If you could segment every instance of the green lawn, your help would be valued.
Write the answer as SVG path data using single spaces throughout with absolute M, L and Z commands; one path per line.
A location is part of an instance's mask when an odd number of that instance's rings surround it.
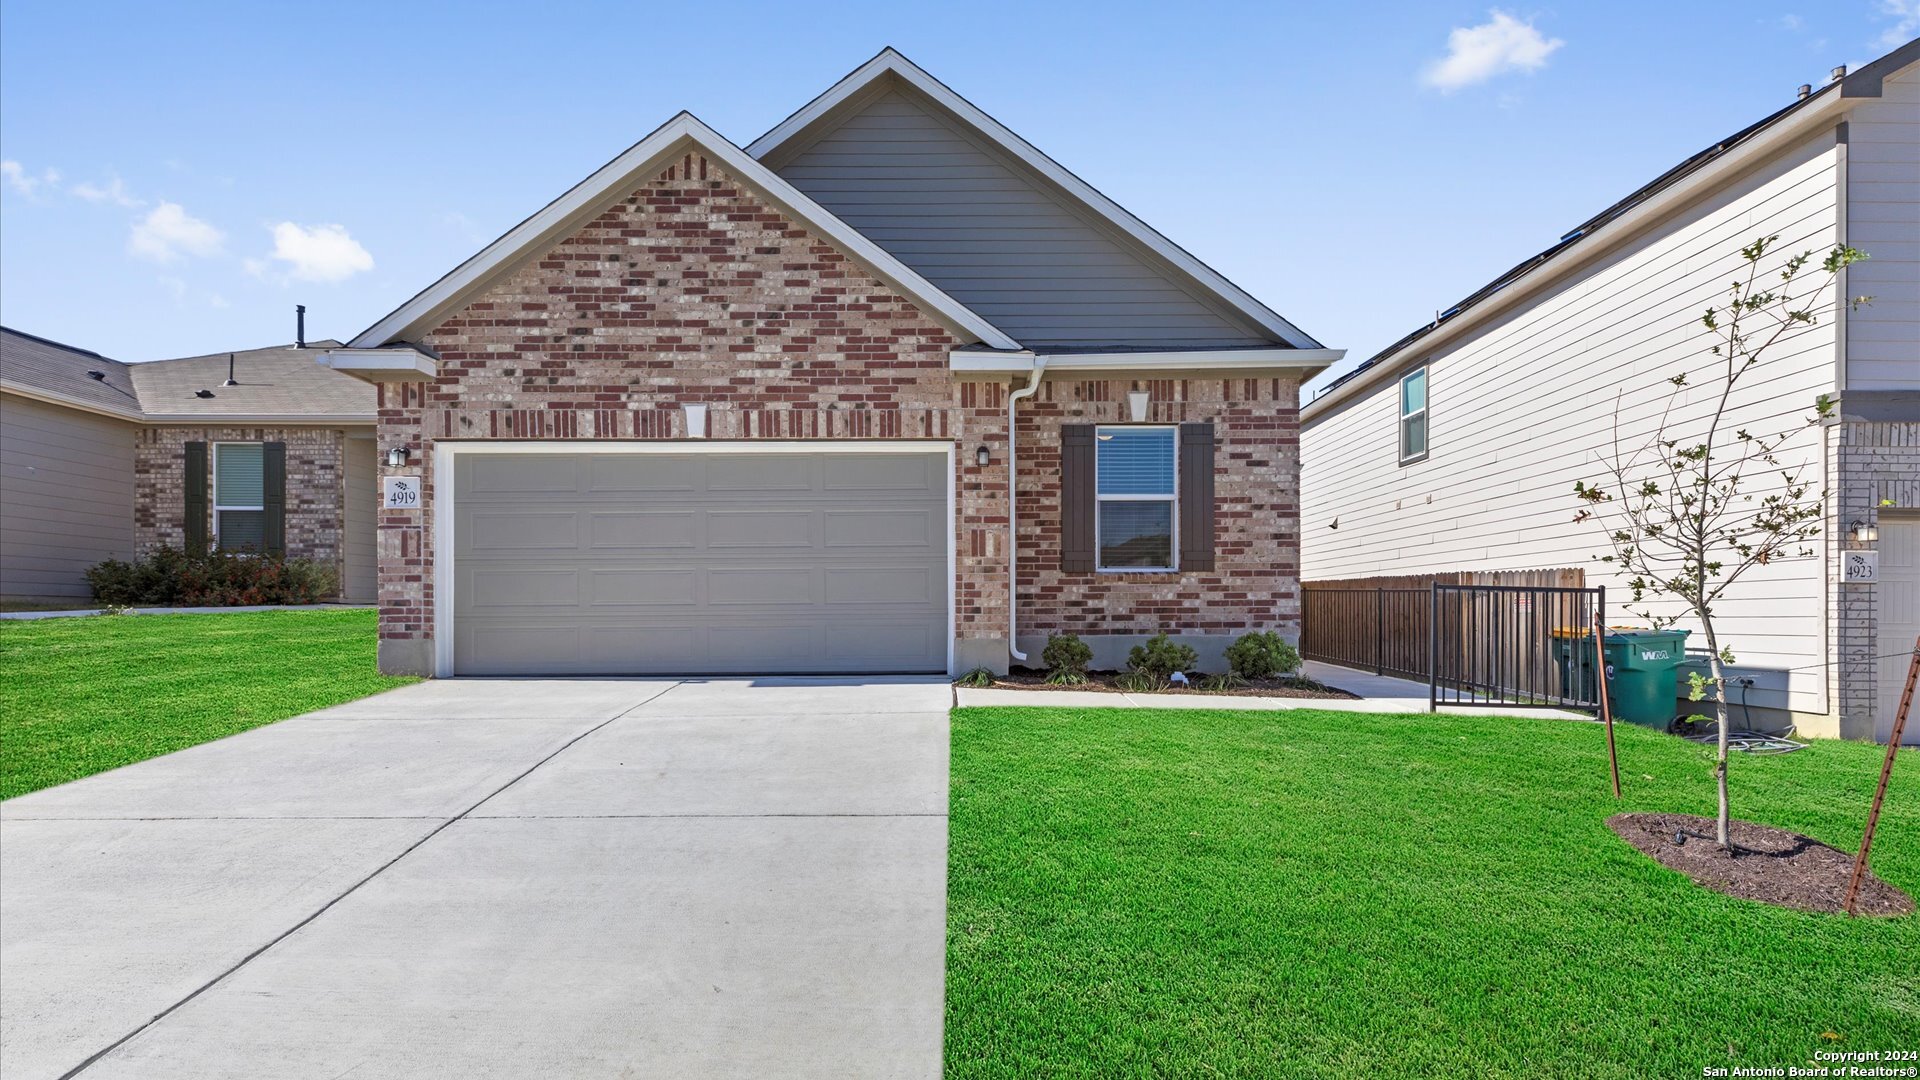
M 375 613 L 368 610 L 109 616 L 0 622 L 0 798 L 12 797 L 415 681 L 378 675 L 375 665 Z
M 1620 809 L 1712 814 L 1707 749 L 1637 728 L 1620 730 L 1625 799 L 1609 795 L 1601 728 L 1586 723 L 1489 717 L 1006 708 L 953 713 L 946 1058 L 950 1077 L 1157 1076 L 1322 1076 L 1699 1077 L 1705 1067 L 1807 1065 L 1817 1050 L 1920 1050 L 1920 916 L 1878 921 L 1803 914 L 1723 897 L 1657 865 L 1613 835 L 1603 820 Z M 1787 827 L 1848 850 L 1858 842 L 1882 750 L 1825 741 L 1793 755 L 1733 761 L 1735 815 Z M 1910 893 L 1920 893 L 1920 754 L 1902 754 L 1876 839 L 1875 870 Z

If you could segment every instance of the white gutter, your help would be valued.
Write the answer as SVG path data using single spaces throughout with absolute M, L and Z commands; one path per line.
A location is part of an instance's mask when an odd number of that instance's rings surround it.
M 1017 497 L 1016 410 L 1018 402 L 1036 392 L 1046 370 L 1047 357 L 1035 357 L 1028 384 L 1023 388 L 1013 391 L 1008 398 L 1008 446 L 1007 450 L 1008 488 L 1008 506 L 1007 511 L 1009 536 L 1007 558 L 1008 586 L 1008 652 L 1012 660 L 1025 661 L 1029 657 L 1017 648 Z

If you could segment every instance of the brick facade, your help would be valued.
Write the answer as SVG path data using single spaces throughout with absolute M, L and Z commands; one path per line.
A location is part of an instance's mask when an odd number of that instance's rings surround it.
M 337 577 L 344 574 L 345 432 L 337 428 L 230 426 L 157 426 L 140 429 L 135 447 L 135 545 L 141 555 L 161 546 L 185 546 L 185 445 L 190 442 L 281 442 L 286 444 L 286 554 L 334 565 Z
M 1877 422 L 1849 420 L 1834 428 L 1833 454 L 1836 477 L 1832 534 L 1840 550 L 1874 546 L 1855 543 L 1847 530 L 1855 520 L 1877 525 L 1885 510 L 1920 511 L 1920 422 Z M 1889 726 L 1892 718 L 1875 718 L 1878 697 L 1879 611 L 1883 591 L 1880 585 L 1851 584 L 1835 579 L 1834 666 L 1830 682 L 1837 705 L 1841 737 L 1874 739 L 1876 719 L 1881 729 Z M 1840 559 L 1833 560 L 1838 576 Z
M 695 153 L 660 174 L 552 248 L 502 277 L 427 333 L 421 343 L 441 357 L 437 380 L 381 387 L 378 445 L 412 448 L 410 465 L 384 472 L 422 477 L 423 507 L 382 513 L 379 526 L 382 663 L 392 670 L 428 669 L 433 635 L 432 449 L 442 439 L 632 440 L 686 438 L 681 403 L 706 404 L 708 439 L 925 439 L 956 444 L 955 626 L 965 655 L 1006 657 L 1006 379 L 955 380 L 947 353 L 960 342 L 906 298 Z M 1221 633 L 1257 626 L 1296 630 L 1297 386 L 1289 380 L 1156 382 L 1156 420 L 1213 420 L 1220 425 L 1220 570 L 1203 575 L 1084 575 L 1068 581 L 1058 573 L 1058 424 L 1065 418 L 1112 419 L 1131 382 L 1050 382 L 1021 408 L 1023 619 L 1039 629 Z M 990 465 L 975 464 L 975 448 L 991 449 Z

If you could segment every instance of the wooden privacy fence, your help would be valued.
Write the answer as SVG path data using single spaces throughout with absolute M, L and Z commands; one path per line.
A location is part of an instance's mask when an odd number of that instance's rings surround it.
M 1508 572 L 1469 572 L 1303 582 L 1301 651 L 1304 658 L 1421 681 L 1434 681 L 1436 665 L 1441 676 L 1430 695 L 1440 703 L 1590 703 L 1592 687 L 1566 684 L 1553 644 L 1555 628 L 1589 625 L 1598 593 L 1584 588 L 1584 572 L 1578 568 Z

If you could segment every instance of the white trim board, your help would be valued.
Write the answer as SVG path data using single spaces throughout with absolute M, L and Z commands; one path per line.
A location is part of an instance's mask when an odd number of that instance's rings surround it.
M 554 440 L 522 441 L 496 439 L 467 441 L 447 439 L 436 441 L 433 448 L 432 544 L 433 556 L 433 662 L 435 678 L 454 677 L 454 520 L 454 456 L 464 454 L 690 454 L 811 453 L 860 454 L 940 453 L 946 461 L 947 634 L 947 670 L 953 674 L 957 644 L 957 510 L 956 445 L 952 440 L 788 440 L 743 441 L 673 440 L 651 441 Z
M 1027 373 L 1033 371 L 1039 359 L 1048 373 L 1141 372 L 1180 374 L 1190 371 L 1282 371 L 1307 377 L 1328 367 L 1346 355 L 1342 349 L 1297 349 L 1276 347 L 1272 348 L 1047 354 L 1030 352 L 1002 353 L 955 349 L 949 353 L 949 369 L 957 373 Z
M 1018 349 L 1020 344 L 982 317 L 964 306 L 690 114 L 682 112 L 347 343 L 350 349 L 367 349 L 419 337 L 496 277 L 583 224 L 603 208 L 672 163 L 672 159 L 697 149 L 738 179 L 759 191 L 778 209 L 820 233 L 856 261 L 917 304 L 925 314 L 961 336 L 1000 349 Z
M 879 79 L 892 74 L 949 111 L 1045 179 L 1085 205 L 1125 234 L 1281 341 L 1301 349 L 1319 349 L 1324 346 L 1238 286 L 1030 144 L 889 46 L 748 146 L 746 152 L 761 160 L 778 153 L 787 143 Z

